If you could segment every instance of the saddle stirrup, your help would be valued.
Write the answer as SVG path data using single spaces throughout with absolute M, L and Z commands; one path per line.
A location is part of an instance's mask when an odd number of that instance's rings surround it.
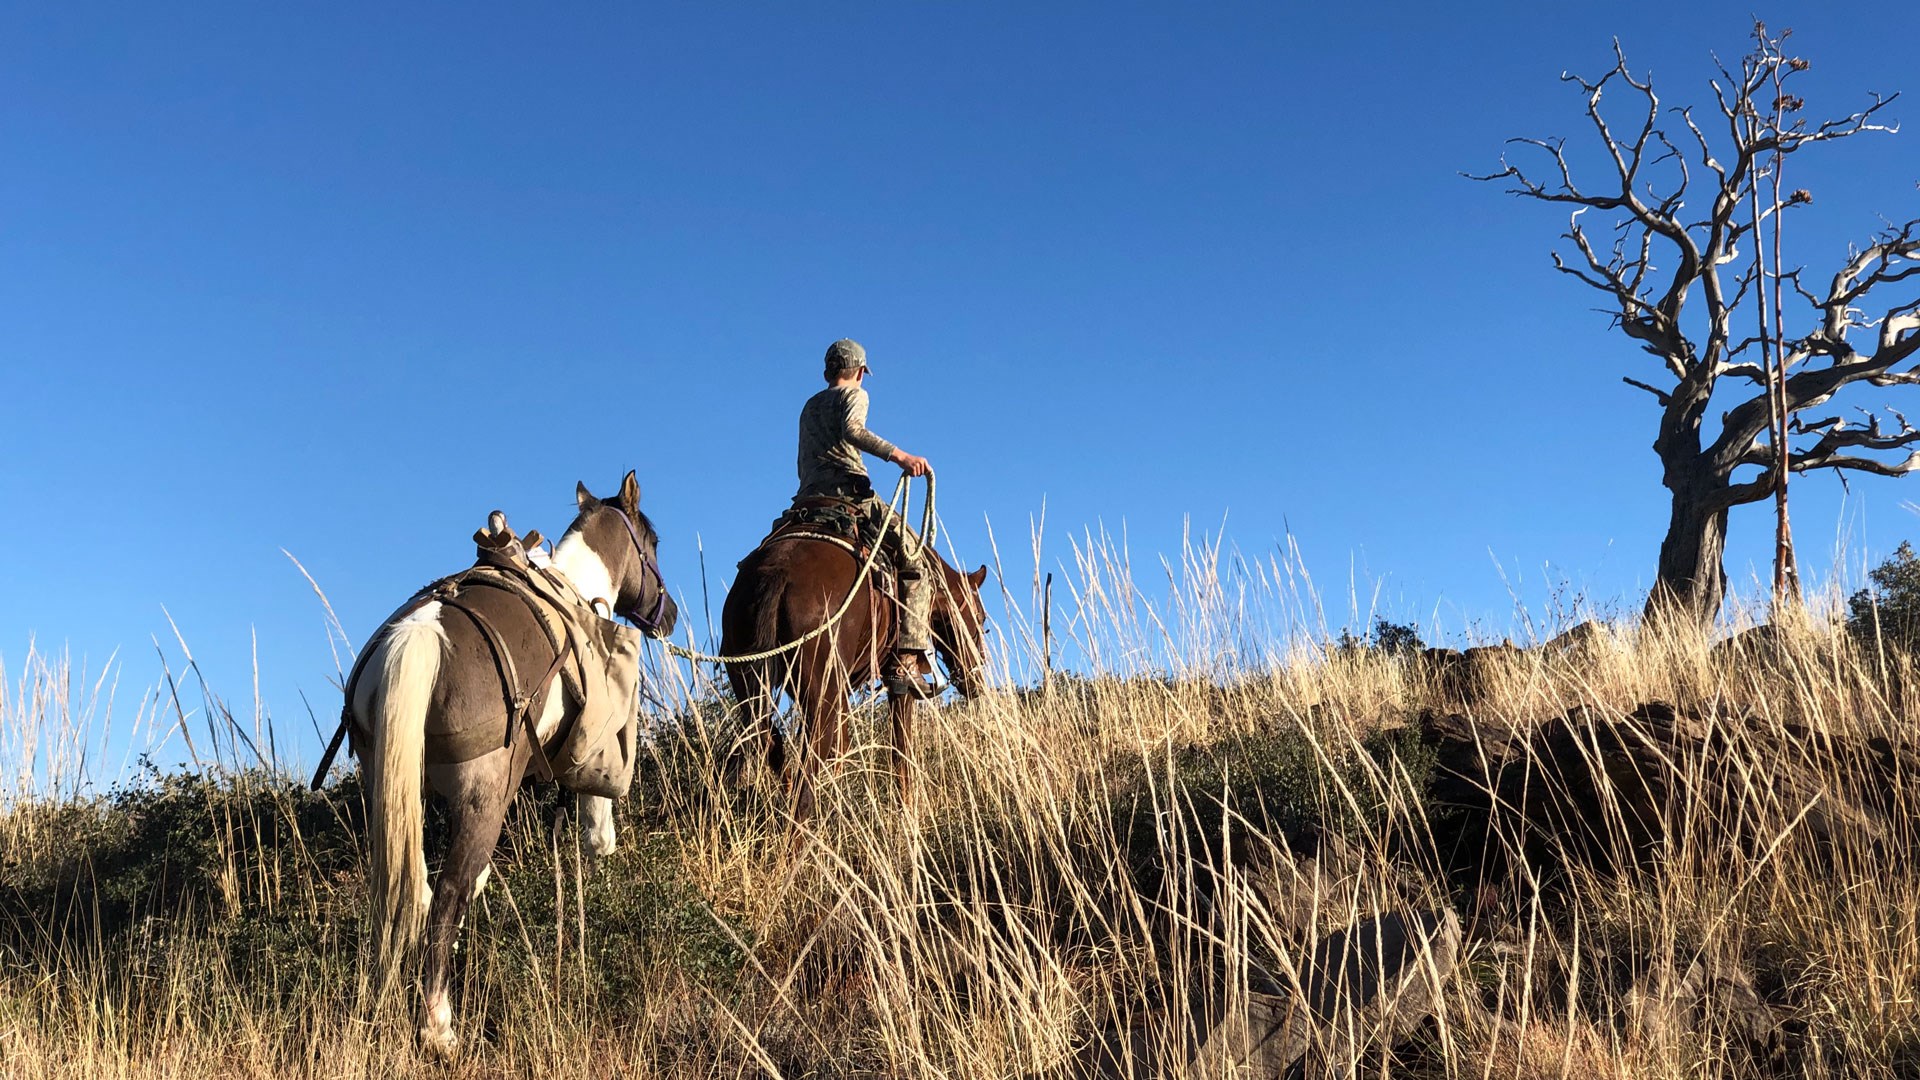
M 916 700 L 932 700 L 947 690 L 950 684 L 943 678 L 927 654 L 919 652 L 897 652 L 891 670 L 884 682 L 889 695 L 907 697 Z M 919 670 L 921 660 L 925 661 L 926 671 Z

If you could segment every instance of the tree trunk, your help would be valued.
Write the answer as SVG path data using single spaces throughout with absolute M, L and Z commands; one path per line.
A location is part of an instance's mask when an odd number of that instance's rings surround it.
M 1703 627 L 1710 626 L 1719 613 L 1725 594 L 1726 581 L 1723 563 L 1729 513 L 1721 502 L 1699 486 L 1687 485 L 1674 489 L 1668 530 L 1660 549 L 1656 581 L 1647 601 L 1646 614 L 1649 620 L 1674 616 Z

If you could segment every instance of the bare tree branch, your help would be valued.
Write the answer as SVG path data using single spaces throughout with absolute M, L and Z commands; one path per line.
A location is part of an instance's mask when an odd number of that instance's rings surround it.
M 1671 396 L 1667 392 L 1646 383 L 1624 376 L 1621 381 L 1631 386 L 1644 390 L 1651 394 L 1664 406 L 1670 404 L 1672 400 Z
M 1915 452 L 1896 464 L 1869 458 L 1838 456 L 1807 468 L 1829 468 L 1869 473 L 1889 477 L 1900 477 L 1920 470 L 1920 452 Z M 1797 464 L 1793 466 L 1795 471 L 1805 471 Z

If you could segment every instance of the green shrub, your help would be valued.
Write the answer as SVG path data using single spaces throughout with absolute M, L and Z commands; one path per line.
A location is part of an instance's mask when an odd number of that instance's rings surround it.
M 493 863 L 498 877 L 487 890 L 488 902 L 472 908 L 466 932 L 470 940 L 497 943 L 496 971 L 510 980 L 534 978 L 536 969 L 520 944 L 522 931 L 549 962 L 555 940 L 565 939 L 569 953 L 579 947 L 577 925 L 583 913 L 587 929 L 587 974 L 594 999 L 610 1006 L 638 1007 L 665 971 L 725 998 L 732 993 L 747 960 L 738 943 L 753 944 L 750 929 L 715 911 L 705 895 L 686 881 L 676 836 L 644 831 L 623 811 L 616 820 L 619 848 L 599 863 L 583 856 L 584 882 L 575 885 L 572 836 L 563 834 L 561 854 L 562 908 L 556 912 L 553 857 L 544 846 L 562 801 L 571 803 L 573 796 L 550 784 L 523 792 L 515 813 L 530 819 L 537 849 L 503 847 Z M 505 902 L 502 890 L 512 890 L 512 905 Z
M 1415 623 L 1397 623 L 1384 618 L 1376 618 L 1370 634 L 1358 636 L 1344 628 L 1334 642 L 1335 652 L 1349 655 L 1373 652 L 1400 657 L 1416 655 L 1426 647 Z
M 1869 649 L 1884 647 L 1910 653 L 1920 641 L 1920 560 L 1909 542 L 1902 542 L 1892 556 L 1869 572 L 1870 587 L 1855 592 L 1848 600 L 1847 627 L 1854 637 Z

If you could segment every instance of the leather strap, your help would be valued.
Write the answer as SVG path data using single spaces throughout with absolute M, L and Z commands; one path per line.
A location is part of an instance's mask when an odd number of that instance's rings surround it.
M 571 638 L 553 627 L 544 613 L 549 602 L 521 578 L 525 572 L 520 567 L 488 559 L 467 570 L 437 581 L 423 589 L 385 622 L 359 654 L 346 683 L 347 702 L 343 705 L 341 720 L 322 757 L 310 787 L 319 789 L 352 723 L 351 694 L 367 663 L 392 627 L 429 603 L 438 602 L 465 615 L 475 625 L 487 647 L 501 683 L 507 721 L 501 746 L 510 746 L 516 724 L 526 728 L 531 752 L 531 762 L 540 780 L 550 782 L 554 773 L 537 731 L 537 718 L 543 710 L 547 689 L 573 649 Z M 523 694 L 512 654 L 498 631 L 477 610 L 459 599 L 463 589 L 488 586 L 513 595 L 528 607 L 555 654 L 529 696 Z M 562 579 L 541 569 L 543 575 L 563 596 L 574 590 L 558 587 Z

